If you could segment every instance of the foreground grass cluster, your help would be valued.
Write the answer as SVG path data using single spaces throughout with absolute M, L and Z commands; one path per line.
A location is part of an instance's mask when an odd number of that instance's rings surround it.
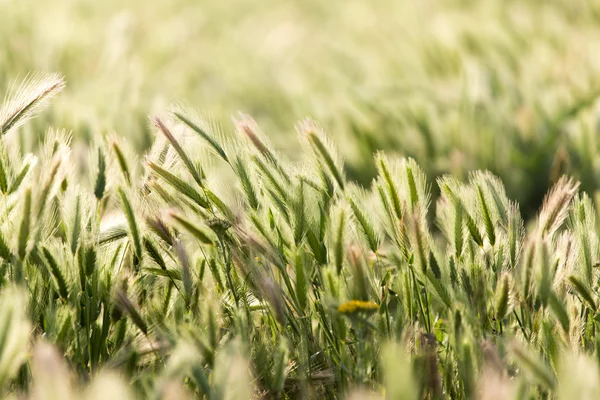
M 249 116 L 238 116 L 235 135 L 225 135 L 187 109 L 175 108 L 169 116 L 150 120 L 157 137 L 142 162 L 117 138 L 98 143 L 89 152 L 87 171 L 74 170 L 69 135 L 50 128 L 37 154 L 22 154 L 18 146 L 21 125 L 65 85 L 60 77 L 52 75 L 28 80 L 0 109 L 1 152 L 0 161 L 0 394 L 38 398 L 177 398 L 202 396 L 209 399 L 366 397 L 402 399 L 427 398 L 530 398 L 535 397 L 596 398 L 600 393 L 599 241 L 594 204 L 573 179 L 561 178 L 547 195 L 536 219 L 525 227 L 518 205 L 508 199 L 501 181 L 488 172 L 473 172 L 465 183 L 447 175 L 436 180 L 440 195 L 434 207 L 430 204 L 432 184 L 415 160 L 375 155 L 378 176 L 368 191 L 346 180 L 342 162 L 324 132 L 310 119 L 296 125 L 302 154 L 294 164 L 278 153 Z

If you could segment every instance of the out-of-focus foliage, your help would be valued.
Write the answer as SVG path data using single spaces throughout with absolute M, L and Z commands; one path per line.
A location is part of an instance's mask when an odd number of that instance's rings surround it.
M 474 169 L 487 169 L 503 178 L 509 194 L 518 200 L 527 216 L 539 208 L 543 195 L 564 171 L 577 177 L 588 192 L 598 189 L 597 97 L 600 69 L 600 3 L 592 0 L 516 1 L 480 0 L 403 1 L 373 0 L 280 2 L 276 0 L 192 1 L 188 0 L 120 1 L 60 0 L 56 1 L 4 0 L 0 2 L 0 92 L 14 79 L 32 71 L 62 71 L 70 87 L 47 116 L 59 126 L 73 131 L 76 144 L 82 137 L 89 141 L 113 131 L 128 137 L 138 153 L 150 147 L 151 135 L 146 116 L 163 110 L 173 102 L 190 102 L 229 127 L 229 116 L 239 109 L 253 115 L 278 147 L 295 156 L 292 122 L 310 115 L 320 121 L 340 144 L 349 177 L 367 184 L 375 172 L 371 155 L 376 148 L 416 158 L 431 179 L 446 171 L 464 179 Z M 41 119 L 30 128 L 41 136 L 46 119 Z

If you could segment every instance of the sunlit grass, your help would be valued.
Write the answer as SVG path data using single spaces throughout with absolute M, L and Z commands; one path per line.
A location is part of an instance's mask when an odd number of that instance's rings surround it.
M 72 170 L 70 136 L 50 130 L 37 156 L 21 154 L 14 140 L 19 130 L 7 129 L 3 138 L 0 220 L 0 293 L 0 389 L 3 395 L 54 398 L 101 396 L 109 392 L 122 397 L 238 399 L 257 398 L 471 398 L 500 392 L 511 398 L 597 393 L 600 381 L 592 372 L 598 369 L 599 240 L 593 203 L 574 180 L 562 176 L 547 195 L 538 215 L 526 228 L 517 204 L 510 200 L 500 179 L 489 172 L 472 172 L 465 181 L 446 175 L 432 182 L 415 160 L 377 153 L 374 160 L 378 173 L 370 188 L 361 188 L 344 176 L 344 163 L 324 130 L 309 119 L 298 124 L 299 161 L 291 161 L 269 144 L 250 117 L 244 116 L 226 140 L 197 115 L 178 109 L 174 113 L 152 119 L 156 137 L 144 159 L 126 158 L 116 140 L 98 141 L 89 159 L 89 177 Z M 435 184 L 440 193 L 433 213 L 430 194 Z M 25 82 L 20 100 L 38 91 Z M 16 127 L 28 113 L 12 113 Z M 10 101 L 3 107 L 15 110 Z
M 600 392 L 600 303 L 598 199 L 598 89 L 600 37 L 598 4 L 585 1 L 516 2 L 447 0 L 436 2 L 249 2 L 131 1 L 0 2 L 0 162 L 0 398 L 192 398 L 225 399 L 275 398 L 596 398 Z

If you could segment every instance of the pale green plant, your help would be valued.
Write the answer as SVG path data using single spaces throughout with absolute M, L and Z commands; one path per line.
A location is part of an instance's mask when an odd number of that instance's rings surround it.
M 98 141 L 91 148 L 88 169 L 72 171 L 70 160 L 75 154 L 69 135 L 51 129 L 36 154 L 23 154 L 15 137 L 26 132 L 12 129 L 1 138 L 0 207 L 0 389 L 5 396 L 72 398 L 98 396 L 104 386 L 116 396 L 153 398 L 198 397 L 206 399 L 384 397 L 403 398 L 472 398 L 496 391 L 511 397 L 593 396 L 598 382 L 592 380 L 583 385 L 572 371 L 600 365 L 598 260 L 600 249 L 594 204 L 573 178 L 561 177 L 545 197 L 538 216 L 526 222 L 499 178 L 488 171 L 472 172 L 465 180 L 445 174 L 433 185 L 417 160 L 378 153 L 373 157 L 378 173 L 370 188 L 349 181 L 343 160 L 322 128 L 311 120 L 298 125 L 301 154 L 295 162 L 276 150 L 248 116 L 238 118 L 235 134 L 227 135 L 188 109 L 176 108 L 173 113 L 151 119 L 157 138 L 143 160 L 136 160 L 121 140 Z M 433 189 L 439 192 L 435 208 L 431 206 Z M 38 93 L 26 83 L 24 90 Z

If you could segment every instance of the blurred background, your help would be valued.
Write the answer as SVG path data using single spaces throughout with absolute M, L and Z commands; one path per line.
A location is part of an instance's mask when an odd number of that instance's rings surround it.
M 448 171 L 463 179 L 472 169 L 489 169 L 504 180 L 510 197 L 519 201 L 523 212 L 530 215 L 537 210 L 548 187 L 563 173 L 573 174 L 582 181 L 584 189 L 594 194 L 600 183 L 599 131 L 600 49 L 600 1 L 585 0 L 509 1 L 493 0 L 421 0 L 417 1 L 361 0 L 248 1 L 140 0 L 0 0 L 0 96 L 31 71 L 58 71 L 66 76 L 67 88 L 46 113 L 25 128 L 43 136 L 48 124 L 73 131 L 74 140 L 83 143 L 114 133 L 126 137 L 138 153 L 143 153 L 153 139 L 146 116 L 164 112 L 173 103 L 189 103 L 221 123 L 225 132 L 232 131 L 231 116 L 240 110 L 253 116 L 278 148 L 294 157 L 297 141 L 294 126 L 297 120 L 312 115 L 334 139 L 347 162 L 347 174 L 367 186 L 374 173 L 371 154 L 379 149 L 416 158 L 432 178 Z

